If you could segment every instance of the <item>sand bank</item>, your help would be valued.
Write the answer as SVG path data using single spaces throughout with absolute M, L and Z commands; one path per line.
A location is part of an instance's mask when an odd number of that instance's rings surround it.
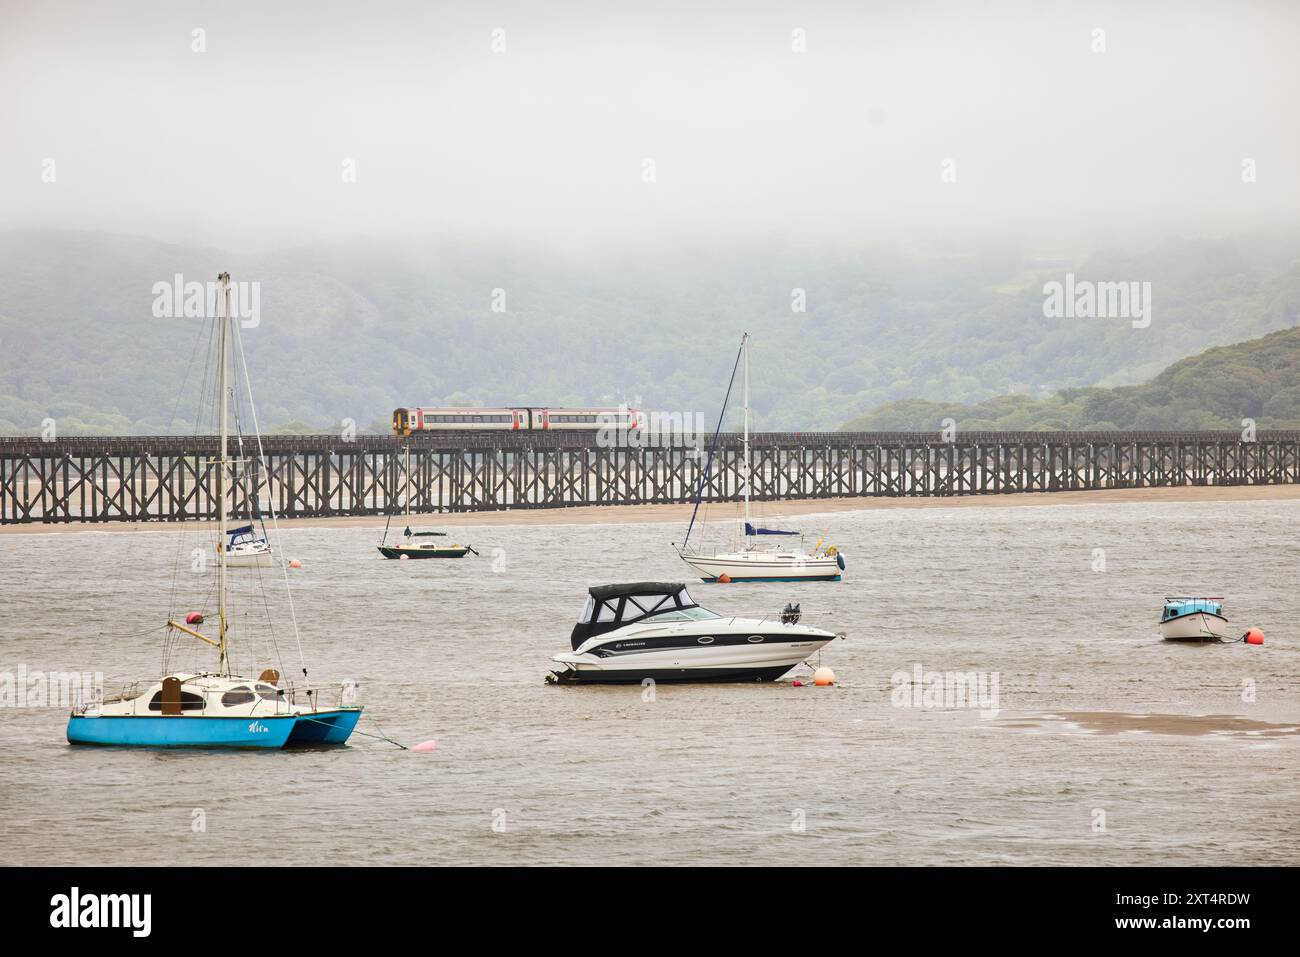
M 986 495 L 934 498 L 883 498 L 869 497 L 797 500 L 761 503 L 760 509 L 765 521 L 811 514 L 848 512 L 873 509 L 950 508 L 1004 508 L 1133 503 L 1178 503 L 1300 500 L 1300 485 L 1183 487 Z M 412 517 L 421 524 L 448 527 L 468 526 L 673 523 L 688 521 L 692 509 L 691 505 L 618 505 L 433 514 Z M 0 534 L 101 531 L 164 531 L 176 529 L 176 523 L 111 522 L 107 523 L 42 523 L 0 526 Z M 381 516 L 346 516 L 280 520 L 281 527 L 344 527 L 381 528 L 386 520 Z M 710 505 L 710 517 L 714 520 L 739 514 L 739 504 Z M 400 529 L 405 519 L 394 517 L 394 524 Z

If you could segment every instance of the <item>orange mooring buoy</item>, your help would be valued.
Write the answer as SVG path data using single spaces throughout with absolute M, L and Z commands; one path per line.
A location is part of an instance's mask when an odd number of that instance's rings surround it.
M 301 568 L 301 563 L 299 559 L 294 559 L 289 562 L 289 567 L 296 569 Z
M 1245 642 L 1252 645 L 1262 645 L 1264 642 L 1264 635 L 1261 629 L 1254 627 L 1250 627 L 1243 637 Z
M 814 673 L 814 684 L 817 686 L 829 686 L 835 683 L 836 677 L 832 669 L 825 666 L 823 666 L 816 669 Z
M 719 583 L 731 583 L 732 580 L 728 574 L 724 572 L 715 580 Z

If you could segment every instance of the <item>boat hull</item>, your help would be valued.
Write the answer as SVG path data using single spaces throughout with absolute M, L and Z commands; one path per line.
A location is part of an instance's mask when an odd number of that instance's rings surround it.
M 246 716 L 238 717 L 131 715 L 106 715 L 96 716 L 74 715 L 69 720 L 67 735 L 68 743 L 92 745 L 167 748 L 195 747 L 203 748 L 275 749 L 284 747 L 295 727 L 297 715 L 280 715 L 251 718 Z
M 761 556 L 747 557 L 743 555 L 700 556 L 683 554 L 681 559 L 689 565 L 707 582 L 716 582 L 725 574 L 732 582 L 764 582 L 841 581 L 844 567 L 841 556 L 815 558 L 800 560 Z
M 228 568 L 269 567 L 273 566 L 273 558 L 270 551 L 254 553 L 227 553 L 226 562 Z
M 795 662 L 776 666 L 758 667 L 699 668 L 637 668 L 613 670 L 578 668 L 567 670 L 556 670 L 551 673 L 558 684 L 639 684 L 645 681 L 681 683 L 720 682 L 758 682 L 778 680 L 799 663 Z
M 325 711 L 300 715 L 286 743 L 286 747 L 345 743 L 354 729 L 361 714 L 360 708 L 346 708 L 333 711 Z
M 1197 611 L 1159 622 L 1159 627 L 1162 638 L 1173 641 L 1215 641 L 1228 637 L 1229 627 L 1225 617 L 1202 611 Z
M 463 558 L 469 551 L 469 547 L 427 548 L 412 548 L 401 546 L 381 546 L 377 547 L 385 559 L 399 559 L 403 558 L 416 559 L 446 558 L 450 559 Z
M 551 670 L 559 683 L 638 683 L 648 679 L 673 682 L 774 681 L 812 656 L 833 639 L 833 635 L 791 635 L 783 633 L 764 634 L 756 628 L 728 634 L 699 635 L 689 632 L 650 635 L 634 633 L 585 651 L 557 655 L 552 660 L 561 667 Z

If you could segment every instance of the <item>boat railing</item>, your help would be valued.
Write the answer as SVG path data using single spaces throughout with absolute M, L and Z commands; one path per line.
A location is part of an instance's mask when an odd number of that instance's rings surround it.
M 130 700 L 139 696 L 140 692 L 140 682 L 137 680 L 122 683 L 118 694 L 110 697 L 106 696 L 98 703 L 102 704 L 115 703 Z M 95 703 L 97 702 L 88 702 L 87 706 Z
M 338 707 L 343 708 L 356 706 L 358 683 L 349 679 L 335 684 L 321 685 L 304 685 L 296 686 L 291 683 L 284 686 L 283 700 L 293 707 L 310 706 L 317 709 Z
M 734 625 L 739 620 L 751 622 L 761 625 L 770 621 L 780 623 L 780 614 L 763 613 L 763 614 L 748 615 L 744 614 L 734 614 L 730 616 L 725 616 L 723 619 Z

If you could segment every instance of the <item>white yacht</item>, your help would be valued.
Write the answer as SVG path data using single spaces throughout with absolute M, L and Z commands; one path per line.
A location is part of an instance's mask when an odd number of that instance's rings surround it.
M 225 548 L 227 567 L 272 567 L 273 557 L 269 540 L 264 536 L 256 535 L 253 524 L 247 524 L 228 531 Z
M 638 683 L 648 679 L 665 682 L 698 681 L 775 681 L 836 638 L 845 636 L 798 623 L 799 612 L 791 607 L 778 616 L 757 618 L 721 615 L 702 608 L 692 600 L 684 584 L 649 582 L 592 586 L 580 618 L 571 635 L 572 651 L 553 657 L 555 665 L 548 679 L 555 683 Z
M 743 532 L 743 543 L 721 551 L 692 549 L 689 544 L 713 455 L 712 449 L 697 494 L 694 512 L 683 543 L 678 550 L 679 556 L 707 582 L 810 581 L 840 581 L 847 565 L 844 556 L 834 545 L 823 549 L 821 540 L 809 551 L 803 546 L 801 535 L 799 547 L 763 544 L 765 539 L 773 541 L 801 534 L 796 531 L 755 527 L 751 518 L 750 492 L 752 469 L 750 458 L 749 399 L 749 333 L 744 333 L 736 361 L 744 363 L 743 386 L 743 521 L 738 530 Z M 720 430 L 727 403 L 725 398 L 718 426 Z M 717 435 L 715 431 L 714 446 L 716 450 Z

